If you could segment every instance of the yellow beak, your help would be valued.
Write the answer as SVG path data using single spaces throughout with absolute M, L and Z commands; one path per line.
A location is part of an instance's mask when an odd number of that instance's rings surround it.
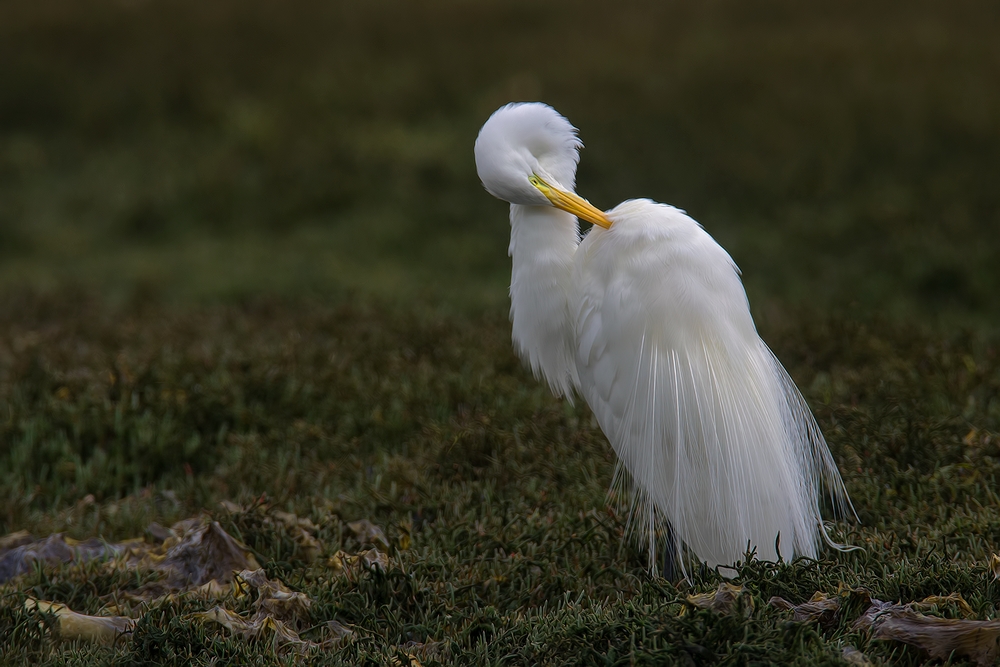
M 610 228 L 612 222 L 605 213 L 601 211 L 581 197 L 573 193 L 564 191 L 550 185 L 536 175 L 532 175 L 528 181 L 535 187 L 551 202 L 553 206 L 576 216 L 580 219 L 605 228 Z

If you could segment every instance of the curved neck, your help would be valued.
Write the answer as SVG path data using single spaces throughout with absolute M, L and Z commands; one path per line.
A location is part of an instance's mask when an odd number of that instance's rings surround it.
M 512 259 L 512 270 L 510 290 L 511 306 L 512 336 L 516 351 L 530 366 L 536 377 L 544 377 L 554 394 L 570 396 L 577 383 L 571 310 L 570 303 L 573 292 L 572 276 L 574 256 L 580 241 L 579 223 L 576 217 L 551 207 L 524 206 L 512 204 L 510 212 L 511 230 L 509 254 Z

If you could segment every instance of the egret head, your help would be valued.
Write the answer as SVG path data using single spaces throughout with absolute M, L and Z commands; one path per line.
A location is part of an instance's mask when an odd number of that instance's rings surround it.
M 595 224 L 607 227 L 611 224 L 604 214 L 574 193 L 576 170 L 582 145 L 573 126 L 550 106 L 540 103 L 513 103 L 500 108 L 484 124 L 475 143 L 475 156 L 478 174 L 486 190 L 494 196 L 514 204 L 530 206 L 554 206 Z

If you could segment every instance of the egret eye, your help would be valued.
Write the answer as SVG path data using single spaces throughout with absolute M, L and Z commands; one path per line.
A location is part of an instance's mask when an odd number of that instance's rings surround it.
M 529 183 L 545 196 L 553 206 L 570 213 L 587 222 L 606 228 L 610 228 L 612 222 L 605 214 L 585 200 L 574 193 L 565 191 L 549 184 L 534 173 L 529 178 Z

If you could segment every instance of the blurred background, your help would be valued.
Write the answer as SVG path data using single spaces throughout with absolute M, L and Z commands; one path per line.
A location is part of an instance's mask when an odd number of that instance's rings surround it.
M 460 310 L 505 309 L 508 272 L 506 206 L 481 190 L 471 153 L 477 130 L 493 110 L 510 100 L 545 100 L 578 125 L 585 144 L 577 189 L 602 209 L 632 197 L 649 197 L 685 208 L 727 248 L 741 267 L 755 311 L 799 306 L 876 312 L 906 319 L 993 326 L 1000 298 L 1000 4 L 986 0 L 808 3 L 785 0 L 716 0 L 705 2 L 523 2 L 514 0 L 344 1 L 43 0 L 0 3 L 0 291 L 84 289 L 122 300 L 213 301 L 261 295 L 334 297 L 348 292 L 385 300 L 418 300 Z

